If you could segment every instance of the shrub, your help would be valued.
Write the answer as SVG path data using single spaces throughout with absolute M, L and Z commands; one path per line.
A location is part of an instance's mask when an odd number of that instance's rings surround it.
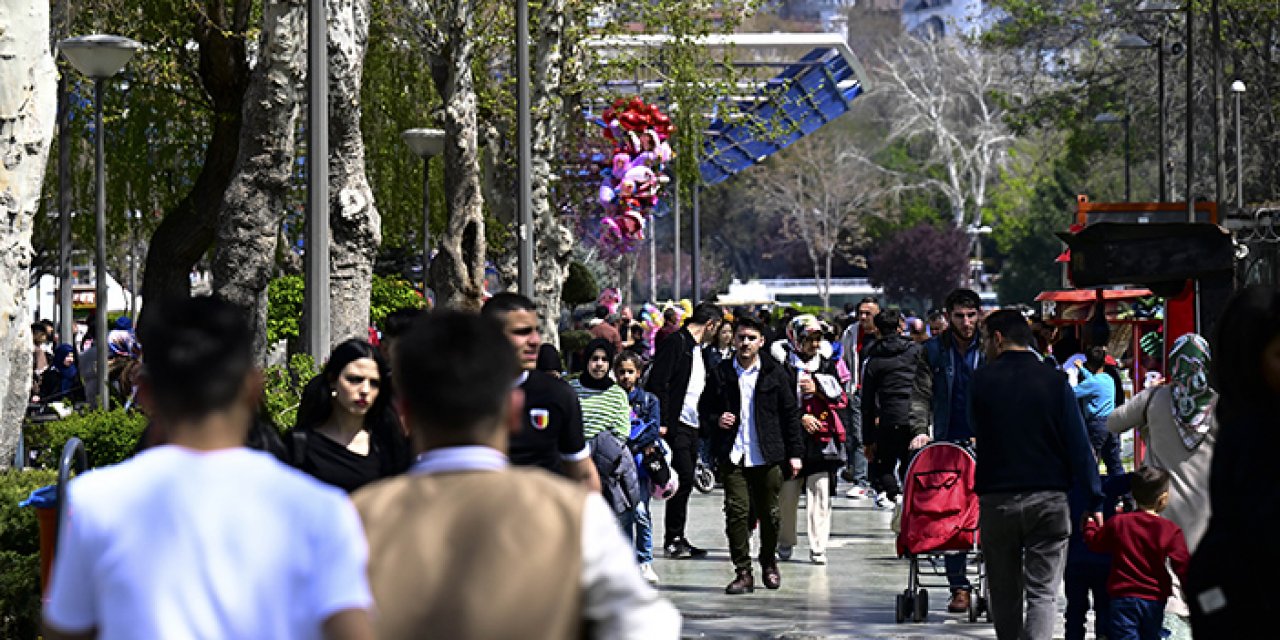
M 266 416 L 277 428 L 283 431 L 294 425 L 303 388 L 310 379 L 320 372 L 312 356 L 305 354 L 294 354 L 286 365 L 271 366 L 264 371 L 264 405 Z
M 40 423 L 32 423 L 25 426 L 25 436 L 28 449 L 35 454 L 35 466 L 46 469 L 57 469 L 63 446 L 72 437 L 79 437 L 84 443 L 90 468 L 111 465 L 119 462 L 132 455 L 148 419 L 141 413 L 117 409 L 110 411 L 94 411 L 82 414 L 74 414 L 62 420 Z
M 1 638 L 38 638 L 41 601 L 39 567 L 39 536 L 35 510 L 17 506 L 33 490 L 56 482 L 56 472 L 44 470 L 0 471 L 0 568 L 0 634 Z
M 561 299 L 563 303 L 571 307 L 594 302 L 598 298 L 600 291 L 595 277 L 587 267 L 580 262 L 574 261 L 570 263 L 568 275 L 562 287 Z
M 290 275 L 273 279 L 268 288 L 267 338 L 270 345 L 280 340 L 297 340 L 300 336 L 301 320 L 304 310 L 305 280 L 300 275 Z M 391 312 L 405 308 L 419 309 L 425 307 L 425 300 L 412 284 L 402 278 L 373 275 L 370 302 L 370 324 L 377 325 Z
M 370 324 L 380 326 L 385 317 L 391 313 L 403 309 L 422 309 L 425 305 L 425 300 L 420 292 L 408 281 L 398 277 L 386 277 L 374 275 L 372 281 L 372 286 L 370 304 Z

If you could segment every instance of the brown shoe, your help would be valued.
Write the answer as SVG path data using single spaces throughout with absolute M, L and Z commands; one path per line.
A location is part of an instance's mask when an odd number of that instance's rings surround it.
M 735 579 L 725 588 L 725 593 L 731 595 L 737 595 L 746 593 L 750 593 L 754 591 L 754 582 L 752 573 L 750 569 L 738 569 Z
M 953 592 L 950 600 L 947 606 L 947 611 L 951 613 L 962 613 L 967 612 L 970 606 L 970 592 L 966 589 L 958 589 Z
M 779 570 L 776 564 L 762 566 L 762 581 L 765 587 L 771 590 L 779 589 L 781 581 Z

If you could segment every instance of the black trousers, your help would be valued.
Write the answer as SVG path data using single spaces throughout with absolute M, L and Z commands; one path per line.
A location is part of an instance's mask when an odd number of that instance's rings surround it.
M 1125 473 L 1121 458 L 1119 437 L 1107 429 L 1107 417 L 1096 417 L 1089 419 L 1086 423 L 1089 440 L 1097 456 L 1103 463 L 1109 476 L 1115 476 Z
M 684 538 L 689 499 L 694 487 L 694 472 L 699 446 L 699 429 L 681 424 L 669 429 L 666 438 L 672 452 L 671 466 L 678 478 L 679 486 L 677 492 L 666 501 L 664 546 Z
M 869 478 L 873 487 L 888 494 L 890 499 L 894 499 L 904 491 L 901 483 L 905 478 L 907 467 L 914 453 L 908 449 L 913 436 L 910 426 L 905 425 L 880 427 L 877 431 L 875 458 L 869 465 Z

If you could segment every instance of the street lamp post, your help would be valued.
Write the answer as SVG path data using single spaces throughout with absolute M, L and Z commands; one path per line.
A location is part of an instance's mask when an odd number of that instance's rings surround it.
M 423 160 L 423 215 L 422 240 L 423 244 L 422 269 L 423 295 L 426 296 L 432 245 L 430 226 L 430 158 L 440 155 L 443 149 L 445 135 L 443 130 L 419 128 L 404 131 L 401 137 L 414 154 Z
M 990 226 L 972 224 L 966 228 L 966 233 L 970 235 L 973 239 L 976 268 L 971 266 L 970 273 L 970 278 L 971 284 L 980 290 L 983 288 L 979 278 L 974 275 L 976 270 L 979 275 L 985 271 L 982 266 L 983 258 L 981 236 L 991 234 L 993 230 Z
M 534 226 L 532 214 L 530 85 L 528 0 L 516 0 L 517 117 L 518 223 L 519 246 L 518 253 L 518 291 L 529 298 L 534 297 Z
M 1158 117 L 1158 202 L 1164 202 L 1168 199 L 1167 178 L 1167 146 L 1165 90 L 1165 57 L 1167 50 L 1177 55 L 1182 49 L 1181 43 L 1166 44 L 1162 35 L 1153 43 L 1137 35 L 1125 34 L 1116 43 L 1116 48 L 1123 50 L 1139 50 L 1154 49 L 1157 53 L 1157 95 Z
M 136 41 L 119 36 L 96 34 L 65 39 L 59 42 L 60 51 L 78 71 L 94 80 L 95 128 L 95 189 L 96 195 L 95 218 L 95 285 L 96 324 L 93 344 L 97 354 L 97 391 L 100 408 L 109 409 L 107 361 L 107 280 L 105 239 L 106 233 L 105 210 L 104 135 L 102 112 L 102 92 L 105 81 L 120 71 L 141 45 Z
M 1143 0 L 1136 9 L 1140 13 L 1162 13 L 1185 12 L 1186 16 L 1185 32 L 1186 72 L 1185 90 L 1186 94 L 1186 199 L 1188 222 L 1196 222 L 1193 188 L 1195 165 L 1194 132 L 1194 9 L 1189 0 L 1184 8 L 1172 2 L 1157 0 Z
M 1124 163 L 1124 182 L 1125 202 L 1131 202 L 1130 140 L 1130 117 L 1127 108 L 1125 113 L 1122 117 L 1111 113 L 1102 113 L 1095 117 L 1094 122 L 1097 124 L 1120 124 L 1123 128 L 1124 141 L 1123 145 Z
M 1231 91 L 1233 95 L 1234 105 L 1236 148 L 1236 201 L 1237 211 L 1243 211 L 1243 197 L 1244 181 L 1242 157 L 1242 126 L 1241 103 L 1243 95 L 1246 91 L 1246 86 L 1244 82 L 1237 80 L 1231 84 Z

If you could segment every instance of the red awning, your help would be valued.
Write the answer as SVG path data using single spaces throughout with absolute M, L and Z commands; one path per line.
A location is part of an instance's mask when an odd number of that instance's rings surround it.
M 1043 292 L 1036 297 L 1034 301 L 1049 301 L 1063 303 L 1081 303 L 1092 302 L 1097 299 L 1097 290 L 1087 289 L 1077 290 L 1047 291 Z M 1152 296 L 1153 292 L 1148 289 L 1126 289 L 1124 290 L 1102 290 L 1102 296 L 1105 301 L 1124 300 L 1133 300 Z

